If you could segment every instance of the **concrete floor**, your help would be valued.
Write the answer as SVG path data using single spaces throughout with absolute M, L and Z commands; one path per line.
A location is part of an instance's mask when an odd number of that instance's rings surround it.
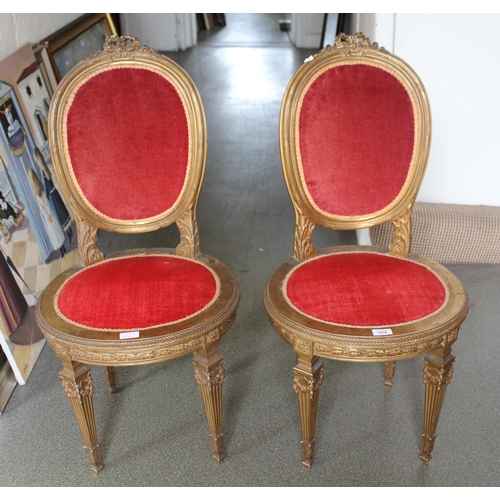
M 59 362 L 46 345 L 26 386 L 18 386 L 0 419 L 0 486 L 409 486 L 499 486 L 500 412 L 498 346 L 500 265 L 448 265 L 462 281 L 470 296 L 471 309 L 455 347 L 455 371 L 443 409 L 432 460 L 426 465 L 418 458 L 423 415 L 422 358 L 399 363 L 392 390 L 384 387 L 382 364 L 325 362 L 325 382 L 320 396 L 315 463 L 309 471 L 301 465 L 300 428 L 296 398 L 292 386 L 293 350 L 272 331 L 260 299 L 268 275 L 292 253 L 294 216 L 281 171 L 278 144 L 278 121 L 281 99 L 289 79 L 312 50 L 297 50 L 278 27 L 279 14 L 228 16 L 228 27 L 201 34 L 197 47 L 170 55 L 191 74 L 200 92 L 207 116 L 209 144 L 207 168 L 198 211 L 202 250 L 222 261 L 235 273 L 241 285 L 242 297 L 237 319 L 220 344 L 226 370 L 223 407 L 227 457 L 220 465 L 211 458 L 205 414 L 189 356 L 161 364 L 117 369 L 120 392 L 109 395 L 102 370 L 94 368 L 96 424 L 105 468 L 98 476 L 90 472 L 76 421 L 58 380 Z M 105 252 L 140 246 L 176 246 L 178 237 L 175 227 L 145 236 L 100 234 L 100 247 Z M 316 231 L 316 246 L 355 243 L 355 234 Z

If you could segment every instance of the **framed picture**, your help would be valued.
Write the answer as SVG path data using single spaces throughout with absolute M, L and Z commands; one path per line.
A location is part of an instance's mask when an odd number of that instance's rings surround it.
M 33 46 L 33 51 L 42 75 L 49 97 L 50 99 L 54 92 L 57 87 L 58 81 L 54 72 L 50 58 L 47 49 L 47 42 L 42 42 Z
M 37 62 L 36 54 L 31 44 L 27 44 L 0 62 L 0 348 L 4 353 L 17 383 L 21 385 L 25 384 L 46 340 L 36 325 L 35 310 L 39 295 L 54 276 L 78 262 L 75 221 L 55 176 L 48 141 L 48 116 L 50 95 L 43 71 Z M 6 395 L 2 388 L 2 374 L 9 368 L 3 363 L 0 373 L 0 410 Z M 43 49 L 39 54 L 43 61 Z M 4 380 L 14 383 L 10 377 Z
M 118 34 L 111 14 L 106 13 L 104 14 L 86 14 L 52 35 L 42 43 L 46 46 L 53 70 L 58 82 L 78 63 L 93 53 L 102 49 L 105 37 Z

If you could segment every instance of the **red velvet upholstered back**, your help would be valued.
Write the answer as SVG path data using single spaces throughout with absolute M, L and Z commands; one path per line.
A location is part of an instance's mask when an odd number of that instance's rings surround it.
M 66 152 L 66 161 L 73 179 L 85 203 L 90 210 L 112 220 L 133 220 L 153 218 L 171 210 L 179 200 L 187 182 L 190 156 L 190 129 L 184 103 L 175 86 L 162 74 L 152 69 L 114 66 L 96 73 L 80 83 L 68 101 L 63 128 Z
M 376 213 L 387 207 L 398 197 L 407 181 L 410 167 L 414 153 L 415 135 L 415 116 L 414 107 L 409 93 L 400 79 L 378 64 L 351 61 L 331 64 L 318 71 L 304 88 L 298 107 L 295 126 L 295 138 L 301 182 L 307 197 L 314 208 L 328 215 L 344 217 L 353 217 Z

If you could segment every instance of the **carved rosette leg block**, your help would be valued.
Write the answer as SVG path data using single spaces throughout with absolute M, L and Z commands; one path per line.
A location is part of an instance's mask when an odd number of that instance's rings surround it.
M 117 382 L 116 377 L 116 371 L 115 367 L 111 366 L 105 366 L 104 369 L 106 380 L 108 385 L 108 389 L 111 394 L 116 393 L 118 390 Z
M 392 382 L 394 375 L 396 366 L 396 362 L 386 362 L 385 365 L 385 383 L 384 381 L 385 386 L 390 387 L 392 386 Z
M 323 380 L 323 364 L 317 356 L 309 357 L 297 353 L 297 364 L 294 368 L 294 390 L 297 395 L 298 399 L 300 413 L 302 436 L 301 442 L 303 459 L 302 464 L 309 468 L 313 464 L 313 460 L 315 445 L 315 431 L 319 394 Z
M 103 467 L 101 460 L 99 445 L 97 439 L 95 420 L 92 396 L 94 392 L 94 388 L 89 368 L 81 363 L 75 362 L 68 359 L 63 359 L 63 369 L 59 375 L 62 381 L 62 386 L 65 393 L 72 405 L 85 443 L 84 447 L 91 465 L 91 470 L 96 473 L 100 472 Z
M 201 390 L 208 422 L 211 445 L 213 458 L 219 463 L 226 457 L 224 441 L 224 435 L 222 431 L 222 386 L 224 378 L 224 369 L 222 365 L 223 358 L 217 354 L 217 344 L 205 349 L 199 349 L 194 354 L 193 361 L 195 378 Z
M 426 356 L 423 377 L 423 381 L 425 385 L 424 429 L 422 436 L 422 451 L 420 457 L 424 462 L 428 462 L 431 458 L 431 454 L 436 436 L 436 430 L 445 395 L 447 387 L 451 379 L 453 372 L 453 363 L 455 358 L 451 354 L 451 346 L 444 348 L 440 348 Z

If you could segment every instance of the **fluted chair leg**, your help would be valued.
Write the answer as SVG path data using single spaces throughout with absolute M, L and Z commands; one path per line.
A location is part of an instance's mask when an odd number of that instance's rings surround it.
M 223 358 L 217 354 L 217 345 L 213 345 L 209 347 L 197 350 L 194 354 L 193 361 L 195 378 L 201 390 L 208 422 L 213 458 L 218 462 L 222 461 L 226 455 L 225 451 L 224 436 L 222 429 L 222 387 L 224 376 L 224 369 L 222 365 Z
M 423 377 L 423 381 L 425 385 L 425 393 L 424 426 L 422 437 L 422 452 L 420 456 L 423 462 L 428 462 L 431 458 L 431 454 L 436 436 L 436 430 L 445 395 L 447 387 L 451 379 L 453 372 L 453 363 L 455 358 L 451 354 L 451 345 L 445 347 L 441 347 L 426 356 Z
M 323 364 L 317 356 L 308 356 L 301 353 L 297 353 L 297 364 L 294 368 L 294 389 L 298 397 L 302 434 L 302 439 L 301 443 L 302 447 L 303 460 L 302 464 L 307 467 L 311 467 L 313 461 L 315 442 L 315 430 L 318 404 L 319 394 L 322 384 L 323 378 Z
M 99 445 L 97 440 L 93 401 L 94 388 L 89 368 L 81 363 L 75 362 L 68 358 L 61 358 L 63 366 L 63 370 L 59 374 L 62 381 L 62 386 L 73 407 L 82 435 L 85 444 L 84 449 L 86 452 L 93 472 L 97 473 L 101 471 L 103 467 L 101 460 Z

